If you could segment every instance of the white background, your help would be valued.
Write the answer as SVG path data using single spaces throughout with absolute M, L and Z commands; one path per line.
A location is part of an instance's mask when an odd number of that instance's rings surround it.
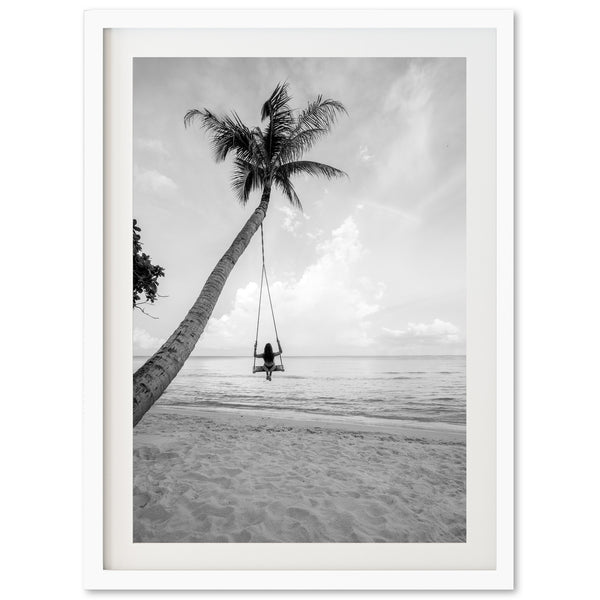
M 438 0 L 433 8 L 512 8 L 516 10 L 517 217 L 517 501 L 516 596 L 530 598 L 592 597 L 598 590 L 596 571 L 600 538 L 597 496 L 599 396 L 596 373 L 599 361 L 600 192 L 600 99 L 597 58 L 600 54 L 597 15 L 592 2 L 502 2 L 481 0 L 471 6 Z M 3 212 L 0 237 L 2 264 L 2 384 L 1 443 L 2 590 L 10 598 L 79 598 L 88 594 L 81 589 L 81 422 L 82 207 L 82 8 L 118 8 L 120 2 L 99 0 L 90 4 L 32 1 L 4 9 L 1 44 L 2 80 L 0 120 Z M 257 7 L 310 7 L 318 3 L 281 2 L 257 3 Z M 159 8 L 167 3 L 130 0 L 122 7 Z M 415 3 L 379 2 L 374 7 L 425 8 Z M 361 7 L 361 3 L 347 0 L 326 6 Z M 141 592 L 140 596 L 167 597 L 176 594 Z M 179 1 L 178 7 L 198 7 L 202 4 Z M 486 594 L 455 592 L 473 598 Z M 404 594 L 421 598 L 431 593 Z M 112 592 L 114 597 L 127 596 L 126 592 Z

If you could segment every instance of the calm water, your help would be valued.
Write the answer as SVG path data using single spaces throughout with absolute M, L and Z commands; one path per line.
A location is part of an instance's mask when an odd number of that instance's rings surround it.
M 285 373 L 274 373 L 272 382 L 265 381 L 265 373 L 252 374 L 252 359 L 235 357 L 217 358 L 191 357 L 157 403 L 163 405 L 188 406 L 217 409 L 281 410 L 303 415 L 346 417 L 366 419 L 381 418 L 413 423 L 464 426 L 466 422 L 466 361 L 464 356 L 422 356 L 418 357 L 289 357 L 285 359 Z M 134 370 L 143 364 L 146 358 L 135 357 Z

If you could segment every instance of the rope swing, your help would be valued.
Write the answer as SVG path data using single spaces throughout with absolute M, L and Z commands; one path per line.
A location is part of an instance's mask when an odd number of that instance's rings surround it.
M 260 229 L 261 227 L 261 242 L 262 262 L 261 279 L 259 297 L 258 311 L 256 331 L 255 342 L 255 347 L 257 347 L 260 322 L 263 287 L 263 283 L 266 288 L 275 332 L 277 345 L 280 345 L 274 311 L 270 292 L 265 262 L 263 225 L 261 221 Z M 279 357 L 281 365 L 281 370 L 283 370 L 283 363 L 281 353 Z M 256 356 L 254 356 L 253 372 L 255 370 L 256 364 Z

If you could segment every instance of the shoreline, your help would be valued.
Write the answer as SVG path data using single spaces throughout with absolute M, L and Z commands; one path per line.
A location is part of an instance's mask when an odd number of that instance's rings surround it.
M 237 422 L 245 424 L 263 424 L 270 421 L 289 427 L 307 428 L 314 427 L 350 432 L 355 431 L 381 433 L 395 435 L 405 438 L 414 438 L 419 437 L 431 440 L 462 442 L 466 442 L 466 428 L 461 425 L 457 425 L 438 423 L 417 423 L 398 420 L 373 417 L 368 418 L 360 417 L 301 413 L 297 411 L 282 409 L 266 409 L 213 408 L 173 405 L 155 405 L 150 410 L 156 414 L 182 414 L 202 418 L 208 418 L 223 422 Z

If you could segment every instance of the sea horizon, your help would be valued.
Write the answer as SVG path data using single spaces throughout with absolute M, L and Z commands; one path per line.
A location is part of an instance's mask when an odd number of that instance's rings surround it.
M 261 411 L 320 417 L 346 417 L 363 420 L 394 421 L 399 424 L 466 427 L 466 356 L 456 355 L 354 356 L 283 356 L 284 372 L 275 372 L 271 382 L 266 381 L 265 373 L 252 373 L 253 356 L 196 356 L 187 361 L 159 400 L 156 405 L 184 408 L 203 408 L 213 410 Z M 133 368 L 139 368 L 147 357 L 136 357 Z

